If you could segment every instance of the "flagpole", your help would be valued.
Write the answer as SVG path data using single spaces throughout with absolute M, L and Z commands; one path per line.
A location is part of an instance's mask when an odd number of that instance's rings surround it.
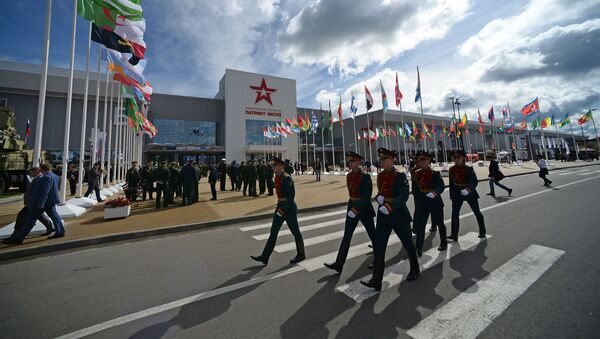
M 585 160 L 589 159 L 588 158 L 587 145 L 587 141 L 585 137 L 583 128 L 583 124 L 580 125 L 582 137 L 584 141 L 585 156 Z
M 314 169 L 316 162 L 316 150 L 315 135 L 315 131 L 314 129 L 312 133 L 313 141 L 312 139 L 313 151 L 313 175 L 315 172 L 315 167 Z M 315 114 L 313 113 L 311 109 L 311 113 Z M 312 120 L 312 117 L 311 118 Z
M 382 112 L 384 125 L 384 129 L 386 132 L 387 134 L 387 126 L 385 112 L 386 114 L 386 109 L 383 108 L 383 106 L 382 107 Z M 382 99 L 382 105 L 383 105 L 383 86 L 380 78 L 380 88 Z M 386 149 L 389 149 L 389 145 L 388 140 L 387 138 L 386 140 L 384 136 L 384 144 Z M 386 100 L 387 102 L 387 97 Z
M 369 160 L 372 167 L 373 164 L 372 148 L 371 143 L 371 136 L 370 131 L 371 133 L 370 126 L 369 111 L 367 108 L 366 112 L 367 124 L 368 134 L 367 141 L 369 145 Z
M 559 139 L 558 132 L 558 127 L 556 123 L 555 124 L 553 120 L 553 122 L 555 127 L 556 136 L 557 140 Z M 561 149 L 559 144 L 559 150 L 562 158 L 562 147 Z
M 96 93 L 94 117 L 94 124 L 92 136 L 92 144 L 93 152 L 91 155 L 91 161 L 92 167 L 96 163 L 97 157 L 97 151 L 98 129 L 98 121 L 99 107 L 100 85 L 100 70 L 101 62 L 102 48 L 99 48 L 98 57 L 97 71 L 96 88 Z
M 353 130 L 355 142 L 355 152 L 358 153 L 357 137 L 357 133 L 358 133 L 356 128 L 355 113 L 353 113 L 353 118 L 352 116 L 353 124 Z M 351 112 L 353 108 L 351 106 Z M 345 157 L 345 154 L 344 155 Z
M 114 149 L 115 157 L 111 158 L 113 159 L 112 165 L 111 167 L 112 173 L 108 172 L 111 179 L 111 183 L 113 183 L 114 185 L 115 179 L 116 157 L 117 152 L 116 145 L 117 147 L 118 126 L 119 125 L 115 124 L 115 151 Z M 109 133 L 112 137 L 113 118 L 117 118 L 115 122 L 118 121 L 118 116 L 119 115 L 115 116 L 115 106 L 113 105 L 112 98 L 115 83 L 113 83 L 111 91 L 111 114 L 109 126 Z M 120 93 L 117 89 L 117 96 L 116 103 L 118 107 L 120 100 Z M 111 155 L 110 149 L 112 145 L 111 137 L 109 137 L 109 159 Z M 118 109 L 117 112 L 118 115 Z
M 123 117 L 122 110 L 124 98 L 122 91 L 121 85 L 118 84 L 118 95 L 117 120 L 117 141 L 115 159 L 116 157 L 116 164 L 115 173 L 114 177 L 117 183 L 120 183 L 120 175 L 122 154 L 123 142 L 123 128 L 124 130 L 123 121 Z
M 334 129 L 333 118 L 332 116 L 332 121 L 330 121 L 331 125 L 330 134 L 331 134 L 332 148 L 332 166 L 334 173 L 335 171 L 335 164 L 336 166 L 335 159 L 335 155 L 334 150 L 335 152 L 334 139 Z M 330 111 L 331 113 L 331 110 Z
M 36 130 L 34 142 L 34 150 L 33 167 L 36 167 L 40 165 L 41 155 L 41 149 L 43 130 L 44 122 L 45 102 L 48 67 L 48 61 L 50 42 L 51 15 L 52 9 L 52 0 L 47 0 L 47 5 L 45 21 L 45 29 L 44 46 L 41 69 L 40 88 L 39 92 L 38 107 L 36 126 Z
M 105 168 L 105 159 L 106 159 L 105 155 L 106 151 L 105 147 L 106 143 L 107 112 L 107 108 L 109 80 L 109 73 L 108 60 L 107 63 L 106 77 L 105 92 L 104 103 L 103 124 L 103 128 L 102 132 L 103 132 L 102 144 L 101 151 L 102 149 L 101 158 L 101 164 L 102 162 L 101 168 Z M 100 187 L 103 188 L 104 186 L 105 175 L 103 173 L 101 176 Z
M 77 0 L 73 0 L 74 8 L 72 26 L 72 34 L 69 77 L 67 95 L 67 103 L 65 119 L 65 127 L 63 148 L 62 155 L 62 166 L 60 186 L 60 203 L 65 205 L 66 199 L 67 179 L 69 152 L 69 143 L 72 102 L 73 82 L 76 35 L 77 9 Z
M 599 155 L 600 153 L 600 140 L 598 139 L 598 135 L 596 127 L 594 117 L 593 119 L 593 114 L 592 112 L 596 109 L 591 109 L 590 107 L 590 114 L 594 129 L 594 130 L 596 137 L 597 144 L 598 150 Z
M 401 117 L 401 121 L 404 138 L 403 136 L 403 145 L 405 157 L 405 165 L 407 168 L 409 164 L 408 157 L 408 152 L 406 142 L 406 134 L 404 122 L 404 115 L 402 110 L 401 101 L 400 99 L 399 106 Z
M 484 161 L 485 162 L 487 161 L 486 156 L 486 150 L 485 133 L 485 126 L 480 125 L 484 128 L 484 129 L 483 133 L 480 133 L 482 137 L 482 145 L 483 149 Z
M 546 145 L 544 141 L 544 127 L 540 125 L 541 133 L 542 145 L 544 153 L 545 159 L 546 160 L 548 161 L 549 159 L 548 158 L 547 149 Z M 540 113 L 538 110 L 538 121 L 540 121 Z
M 516 133 L 515 129 L 514 122 L 511 112 L 509 103 L 507 100 L 507 107 L 510 119 L 511 125 L 513 130 L 512 132 L 513 136 L 513 140 L 515 147 L 515 156 L 516 158 L 518 147 L 517 139 L 516 137 Z
M 322 126 L 321 129 L 322 150 L 322 158 L 323 168 L 324 172 L 327 172 L 327 170 L 325 158 L 325 152 L 324 141 L 325 143 L 324 136 L 324 126 Z M 323 116 L 322 113 L 321 111 L 321 116 Z M 323 119 L 322 120 L 323 122 Z
M 340 117 L 340 125 L 342 136 L 342 140 L 343 150 L 342 159 L 343 159 L 346 153 L 345 143 L 345 139 L 343 126 L 342 117 Z M 344 172 L 345 170 L 345 165 L 342 165 L 341 168 L 341 172 Z
M 397 150 L 399 155 L 401 153 L 400 149 L 400 145 L 399 138 L 400 138 L 397 133 L 398 129 L 398 125 L 396 122 L 395 127 L 397 128 L 395 128 L 397 143 Z
M 114 91 L 114 83 L 112 80 L 110 85 L 111 91 L 110 98 L 109 115 L 108 126 L 107 147 L 105 153 L 108 155 L 106 156 L 107 162 L 106 172 L 107 178 L 107 186 L 110 186 L 112 182 L 111 171 L 111 162 L 112 130 L 113 119 L 114 109 L 113 103 Z

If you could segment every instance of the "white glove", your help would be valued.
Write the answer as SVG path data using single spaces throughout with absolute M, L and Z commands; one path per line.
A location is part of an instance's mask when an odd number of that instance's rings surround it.
M 376 198 L 376 202 L 377 201 L 379 205 L 383 205 L 385 199 L 384 198 L 382 195 L 378 195 Z
M 464 196 L 465 196 L 469 195 L 469 191 L 466 189 L 462 189 L 461 191 L 461 195 Z
M 426 197 L 431 198 L 435 198 L 435 194 L 432 192 L 430 192 L 426 194 Z
M 384 214 L 387 215 L 389 215 L 389 211 L 387 207 L 383 205 L 379 207 L 379 211 Z
M 347 216 L 353 219 L 354 218 L 356 218 L 356 214 L 351 210 L 347 212 Z

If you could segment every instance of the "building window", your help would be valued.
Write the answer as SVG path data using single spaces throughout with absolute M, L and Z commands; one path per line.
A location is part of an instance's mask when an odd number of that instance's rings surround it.
M 265 127 L 269 126 L 273 126 L 276 122 L 261 120 L 246 120 L 246 145 L 281 145 L 281 139 L 280 137 L 268 139 L 269 138 L 265 138 L 263 132 Z
M 157 134 L 151 141 L 151 143 L 156 144 L 192 145 L 207 146 L 216 146 L 217 122 L 201 121 L 178 120 L 162 119 L 154 119 L 153 123 L 158 130 Z

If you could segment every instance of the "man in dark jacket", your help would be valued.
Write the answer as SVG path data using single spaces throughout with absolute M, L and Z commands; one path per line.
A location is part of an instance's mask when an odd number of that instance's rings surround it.
M 132 201 L 136 201 L 137 197 L 137 191 L 141 183 L 141 178 L 139 172 L 137 168 L 138 163 L 135 161 L 131 163 L 131 167 L 127 171 L 125 179 L 127 186 L 125 193 L 127 198 Z
M 238 170 L 239 168 L 237 163 L 234 159 L 230 165 L 229 174 L 231 185 L 231 191 L 235 191 L 237 187 L 238 175 Z
M 262 160 L 259 160 L 259 162 L 257 166 L 256 166 L 258 182 L 259 190 L 259 194 L 261 195 L 265 193 L 266 189 L 266 180 L 264 170 L 265 170 L 265 166 Z
M 479 229 L 479 238 L 486 238 L 486 230 L 484 222 L 484 218 L 480 210 L 478 202 L 479 196 L 476 190 L 478 182 L 476 175 L 473 168 L 465 164 L 465 152 L 461 150 L 455 150 L 452 155 L 455 165 L 449 168 L 449 182 L 450 198 L 452 202 L 451 235 L 447 238 L 454 241 L 458 241 L 459 225 L 459 218 L 461 207 L 465 201 L 469 204 L 476 218 Z
M 331 263 L 324 263 L 325 266 L 340 273 L 344 265 L 349 251 L 351 239 L 359 221 L 362 222 L 372 243 L 374 242 L 375 230 L 374 218 L 376 214 L 371 203 L 372 187 L 372 181 L 370 175 L 364 172 L 360 169 L 360 165 L 364 158 L 360 155 L 354 152 L 349 151 L 345 154 L 350 171 L 346 177 L 349 198 L 347 206 L 347 212 L 345 222 L 345 227 L 343 239 L 335 262 Z
M 182 197 L 182 206 L 187 206 L 192 204 L 194 191 L 194 182 L 197 188 L 197 180 L 196 171 L 192 164 L 192 160 L 188 160 L 184 167 L 182 168 L 181 173 L 181 180 L 183 192 Z
M 245 163 L 246 162 L 242 161 L 238 169 L 237 184 L 237 191 L 239 192 L 241 190 L 244 179 Z M 244 196 L 245 194 L 245 189 L 244 191 Z
M 70 192 L 71 196 L 73 196 L 76 194 L 78 178 L 78 172 L 74 165 L 69 165 L 69 169 L 67 173 L 67 176 L 69 184 Z
M 268 196 L 273 196 L 274 183 L 273 178 L 274 177 L 273 168 L 270 162 L 265 165 L 264 170 L 265 179 L 268 192 Z
M 321 162 L 320 159 L 317 159 L 314 165 L 314 171 L 316 178 L 316 182 L 320 182 L 321 180 L 321 174 L 323 167 Z
M 507 191 L 509 196 L 511 196 L 513 190 L 507 187 L 499 182 L 506 176 L 500 171 L 498 161 L 495 159 L 491 159 L 489 167 L 489 172 L 488 177 L 489 181 L 490 193 L 486 194 L 495 197 L 494 184 L 499 187 Z
M 155 168 L 154 167 L 153 161 L 148 161 L 147 165 L 140 170 L 140 174 L 142 186 L 142 199 L 146 201 L 146 194 L 149 198 L 151 201 L 153 198 L 153 185 L 154 179 L 153 177 Z
M 26 189 L 23 197 L 23 201 L 24 205 L 17 215 L 15 223 L 15 229 L 22 227 L 25 225 L 28 208 L 27 204 L 31 193 L 32 187 L 36 181 L 40 179 L 42 175 L 39 167 L 30 168 L 29 177 L 31 181 L 30 182 L 28 178 Z M 47 231 L 45 235 L 49 235 L 55 231 L 52 222 L 48 216 L 42 213 L 37 220 L 41 222 L 45 226 Z
M 169 171 L 169 204 L 173 204 L 174 202 L 174 198 L 177 192 L 178 188 L 180 184 L 180 175 L 177 162 L 173 162 L 170 164 Z M 179 194 L 176 195 L 179 196 Z
M 169 203 L 169 188 L 170 172 L 167 166 L 167 162 L 164 161 L 160 163 L 160 165 L 154 172 L 154 177 L 156 184 L 156 209 L 160 208 L 160 199 L 162 193 L 163 199 L 163 206 L 167 207 Z
M 210 164 L 209 162 L 208 173 L 208 181 L 210 185 L 211 193 L 212 196 L 210 200 L 217 200 L 217 195 L 216 184 L 218 180 L 217 168 L 216 168 L 212 162 Z
M 221 159 L 221 161 L 218 166 L 220 185 L 220 191 L 226 191 L 226 186 L 227 166 L 226 161 L 225 159 Z
M 253 160 L 249 160 L 249 164 L 246 168 L 246 171 L 248 183 L 248 195 L 252 197 L 258 197 L 256 190 L 257 170 Z
M 192 185 L 192 203 L 195 203 L 199 201 L 199 182 L 202 175 L 201 173 L 201 169 L 195 161 L 192 166 L 194 170 L 195 176 L 195 178 Z
M 101 199 L 99 186 L 101 174 L 105 171 L 100 168 L 100 163 L 95 163 L 91 169 L 88 174 L 88 189 L 84 196 L 87 197 L 91 194 L 92 190 L 95 191 L 96 197 L 98 202 L 104 201 Z

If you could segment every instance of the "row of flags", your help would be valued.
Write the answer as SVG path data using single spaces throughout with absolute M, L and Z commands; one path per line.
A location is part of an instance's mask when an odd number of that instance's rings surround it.
M 146 25 L 140 0 L 77 0 L 77 10 L 79 15 L 85 19 L 92 22 L 92 28 L 91 39 L 107 48 L 107 57 L 109 70 L 113 73 L 113 80 L 120 82 L 120 88 L 125 98 L 124 102 L 128 125 L 137 133 L 143 132 L 152 138 L 157 134 L 157 129 L 146 117 L 145 112 L 150 101 L 153 90 L 152 86 L 145 78 L 143 74 L 146 64 L 144 59 L 146 48 L 144 37 Z

